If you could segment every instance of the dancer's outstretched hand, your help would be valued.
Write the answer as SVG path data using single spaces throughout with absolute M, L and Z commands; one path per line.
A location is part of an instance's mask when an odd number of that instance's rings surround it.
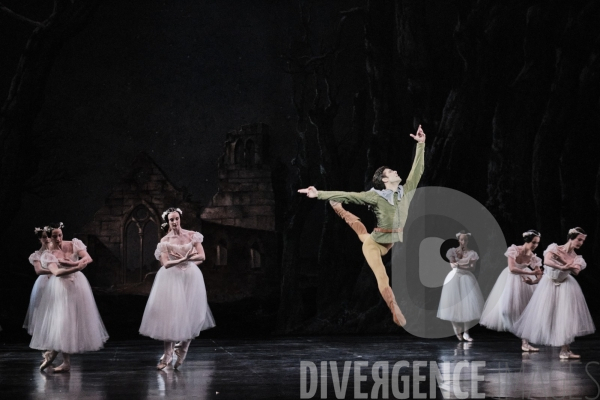
M 307 195 L 310 198 L 317 198 L 318 193 L 317 189 L 313 186 L 309 186 L 308 188 L 304 189 L 300 189 L 299 188 L 298 193 L 302 193 Z
M 419 126 L 416 134 L 411 134 L 409 135 L 419 143 L 425 143 L 426 137 L 426 136 L 420 125 Z

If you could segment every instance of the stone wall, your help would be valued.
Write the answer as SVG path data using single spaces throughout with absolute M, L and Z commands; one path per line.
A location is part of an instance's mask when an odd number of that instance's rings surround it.
M 218 191 L 203 211 L 201 216 L 202 220 L 224 225 L 270 231 L 275 231 L 275 203 L 271 179 L 271 171 L 269 163 L 269 127 L 264 124 L 253 124 L 241 127 L 239 131 L 232 131 L 228 133 L 224 153 L 219 160 L 219 178 Z

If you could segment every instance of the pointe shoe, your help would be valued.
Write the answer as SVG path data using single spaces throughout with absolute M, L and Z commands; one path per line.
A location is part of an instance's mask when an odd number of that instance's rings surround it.
M 50 366 L 58 354 L 58 352 L 56 351 L 49 351 L 49 353 L 47 357 L 41 365 L 40 367 L 40 371 L 46 370 L 45 369 L 49 366 Z
M 53 369 L 52 373 L 62 373 L 69 372 L 70 370 L 70 365 L 66 365 L 63 363 L 58 367 Z
M 40 363 L 40 366 L 45 363 L 47 359 L 51 352 L 52 351 L 43 351 L 42 353 L 43 359 Z
M 535 352 L 539 351 L 539 348 L 536 348 L 532 346 L 528 343 L 526 344 L 522 344 L 522 348 L 521 346 L 522 351 L 528 352 L 530 351 Z
M 159 362 L 156 367 L 158 370 L 162 370 L 172 363 L 172 357 L 171 355 L 167 356 L 168 355 L 164 355 L 160 358 Z
M 174 351 L 177 357 L 177 360 L 174 365 L 174 369 L 178 369 L 183 363 L 186 357 L 187 353 L 187 351 L 182 350 L 181 347 L 176 347 Z
M 467 333 L 469 332 L 464 332 L 463 335 L 463 337 L 466 341 L 471 342 L 473 341 L 473 337 L 472 339 L 469 334 Z
M 577 354 L 571 353 L 573 352 L 569 350 L 568 353 L 568 358 L 571 359 L 579 359 L 582 357 L 579 355 L 575 355 Z
M 456 333 L 456 337 L 457 337 L 459 341 L 463 341 L 464 339 L 462 333 Z
M 381 293 L 384 300 L 390 309 L 393 316 L 393 320 L 397 325 L 402 327 L 406 325 L 406 320 L 401 311 L 395 299 L 392 289 L 388 286 Z

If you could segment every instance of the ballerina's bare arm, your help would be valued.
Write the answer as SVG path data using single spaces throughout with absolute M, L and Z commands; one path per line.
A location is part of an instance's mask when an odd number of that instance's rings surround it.
M 567 263 L 567 261 L 558 254 L 551 251 L 547 251 L 544 257 L 544 264 L 557 269 L 565 271 L 573 271 L 575 268 L 572 263 Z
M 198 242 L 194 244 L 194 252 L 190 254 L 189 261 L 193 262 L 197 265 L 199 265 L 205 261 L 205 253 L 202 244 Z
M 52 275 L 57 276 L 62 276 L 71 274 L 77 272 L 81 270 L 81 267 L 77 266 L 72 267 L 62 268 L 56 263 L 52 262 L 48 264 L 48 269 Z
M 36 273 L 38 275 L 47 275 L 52 274 L 48 269 L 42 268 L 41 263 L 41 262 L 37 260 L 32 262 Z

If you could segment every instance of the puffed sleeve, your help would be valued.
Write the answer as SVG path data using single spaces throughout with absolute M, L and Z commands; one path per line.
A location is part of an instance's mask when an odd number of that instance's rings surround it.
M 510 257 L 511 258 L 516 259 L 519 254 L 519 251 L 517 246 L 513 244 L 508 248 L 504 254 L 506 257 Z
M 59 264 L 58 260 L 52 253 L 48 251 L 43 253 L 40 258 L 40 262 L 41 262 L 43 268 L 47 269 L 48 268 L 48 264 L 53 263 Z
M 82 250 L 86 250 L 87 248 L 85 244 L 80 240 L 76 238 L 73 238 L 72 241 L 73 248 L 73 252 L 76 253 Z
M 192 236 L 191 241 L 193 245 L 197 243 L 202 243 L 203 241 L 203 236 L 202 234 L 198 232 L 194 232 Z
M 446 257 L 451 263 L 453 258 L 455 261 L 457 258 L 456 254 L 456 250 L 455 248 L 451 248 L 447 251 L 446 256 Z
M 536 255 L 534 255 L 530 265 L 531 268 L 541 267 L 543 264 L 542 259 Z
M 582 256 L 578 255 L 575 259 L 573 263 L 573 264 L 578 265 L 580 266 L 580 270 L 584 270 L 585 269 L 587 265 Z
M 470 262 L 474 262 L 480 259 L 478 255 L 475 251 L 471 250 L 469 256 L 469 258 Z
M 40 260 L 40 255 L 38 251 L 36 251 L 29 256 L 29 260 L 30 264 L 34 265 L 34 262 L 37 261 L 39 262 Z
M 557 250 L 558 246 L 556 243 L 551 243 L 543 253 L 544 256 L 546 256 L 546 253 L 549 252 L 556 254 L 557 254 Z
M 154 254 L 156 259 L 160 261 L 161 252 L 162 253 L 168 253 L 167 243 L 160 242 L 158 244 Z

